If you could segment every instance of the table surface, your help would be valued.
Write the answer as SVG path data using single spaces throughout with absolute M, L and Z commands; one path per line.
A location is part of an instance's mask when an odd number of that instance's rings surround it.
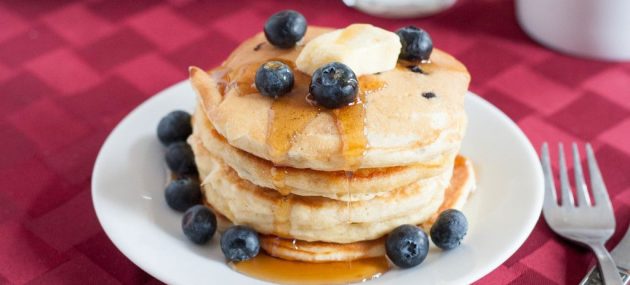
M 630 80 L 630 64 L 599 62 L 570 57 L 545 49 L 532 41 L 517 27 L 513 1 L 462 1 L 446 12 L 426 19 L 392 20 L 375 18 L 344 7 L 340 1 L 225 1 L 217 3 L 184 0 L 84 1 L 13 1 L 0 1 L 0 189 L 0 284 L 161 284 L 124 257 L 107 238 L 97 220 L 91 203 L 90 188 L 91 173 L 97 152 L 110 131 L 134 107 L 157 92 L 187 77 L 187 66 L 194 65 L 209 68 L 218 65 L 240 41 L 260 31 L 267 17 L 280 9 L 292 8 L 303 12 L 310 24 L 340 27 L 357 22 L 367 22 L 392 30 L 411 23 L 430 31 L 436 46 L 451 53 L 467 65 L 472 75 L 471 89 L 503 110 L 522 128 L 537 149 L 543 142 L 593 142 L 615 209 L 618 229 L 608 245 L 616 245 L 627 228 L 630 218 Z M 588 251 L 559 239 L 541 219 L 524 245 L 507 261 L 481 280 L 477 284 L 576 284 L 594 260 Z

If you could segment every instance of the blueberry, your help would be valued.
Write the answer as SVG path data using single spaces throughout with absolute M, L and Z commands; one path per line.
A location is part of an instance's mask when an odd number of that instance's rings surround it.
M 463 213 L 455 209 L 449 209 L 442 212 L 430 230 L 431 239 L 435 245 L 442 249 L 447 250 L 453 249 L 459 246 L 467 232 L 468 226 L 467 220 Z
M 220 242 L 222 251 L 227 259 L 230 261 L 242 261 L 250 259 L 258 255 L 260 248 L 260 243 L 258 233 L 249 227 L 238 225 L 240 226 L 234 226 L 228 229 L 222 234 Z
M 195 205 L 187 210 L 183 216 L 182 223 L 182 230 L 189 240 L 196 244 L 204 244 L 213 237 L 217 227 L 217 222 L 216 217 L 212 211 L 203 205 Z
M 188 136 L 192 133 L 191 119 L 191 115 L 184 111 L 179 110 L 171 112 L 161 119 L 158 125 L 157 130 L 158 139 L 162 142 L 163 145 L 167 146 L 174 142 L 185 141 Z
M 190 146 L 185 142 L 176 142 L 168 146 L 165 155 L 165 159 L 168 167 L 172 171 L 179 175 L 192 175 L 196 174 L 197 170 L 194 158 L 194 154 Z
M 434 92 L 428 91 L 430 92 L 424 92 L 423 91 L 422 96 L 427 99 L 431 99 L 436 97 L 436 94 Z
M 172 181 L 165 189 L 165 199 L 168 205 L 173 209 L 181 212 L 185 211 L 191 207 L 200 203 L 202 194 L 201 196 L 200 184 L 198 180 L 194 178 L 188 177 L 183 177 Z
M 355 101 L 358 90 L 358 81 L 354 72 L 345 64 L 338 62 L 332 62 L 321 67 L 313 73 L 309 89 L 311 97 L 318 105 L 331 109 L 338 108 L 349 104 Z
M 410 268 L 418 265 L 424 261 L 428 253 L 429 247 L 428 237 L 421 229 L 413 225 L 401 225 L 392 231 L 387 237 L 385 246 L 387 255 L 394 264 L 401 268 Z
M 255 86 L 262 95 L 270 97 L 276 98 L 290 92 L 294 84 L 294 76 L 290 67 L 285 63 L 278 61 L 270 61 L 261 65 L 257 71 L 255 77 Z
M 307 22 L 303 15 L 296 11 L 290 10 L 283 10 L 272 15 L 267 21 L 264 26 L 264 33 L 268 41 L 273 45 L 277 47 L 286 49 L 295 46 L 298 41 L 302 39 L 306 32 L 307 26 Z
M 432 40 L 427 32 L 414 26 L 407 26 L 396 31 L 400 39 L 402 46 L 399 58 L 412 61 L 425 61 L 429 59 L 433 48 Z
M 415 65 L 410 65 L 412 66 L 408 66 L 408 69 L 413 72 L 415 73 L 426 74 L 424 70 L 422 70 L 419 66 Z

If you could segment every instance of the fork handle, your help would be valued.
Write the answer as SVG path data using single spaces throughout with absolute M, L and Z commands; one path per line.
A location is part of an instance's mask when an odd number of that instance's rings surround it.
M 606 248 L 600 242 L 595 244 L 589 244 L 589 245 L 595 254 L 597 258 L 601 274 L 603 278 L 604 284 L 609 285 L 623 285 L 622 281 L 620 277 L 618 269 L 614 261 Z

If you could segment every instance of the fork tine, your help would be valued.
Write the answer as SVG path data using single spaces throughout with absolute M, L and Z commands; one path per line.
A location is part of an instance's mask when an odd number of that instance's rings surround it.
M 610 205 L 610 200 L 608 195 L 607 190 L 600 172 L 593 150 L 590 144 L 586 145 L 588 168 L 589 166 L 589 172 L 591 183 L 591 187 L 593 194 L 595 205 L 604 205 L 604 203 Z
M 575 184 L 578 203 L 577 201 L 578 206 L 590 206 L 590 200 L 587 190 L 588 192 L 585 182 L 578 148 L 576 143 L 572 143 L 573 156 L 574 168 Z
M 561 198 L 561 206 L 573 206 L 574 204 L 573 196 L 571 192 L 568 177 L 563 145 L 562 143 L 559 143 L 559 152 L 560 176 Z
M 547 143 L 546 142 L 542 144 L 541 157 L 544 175 L 545 179 L 545 193 L 543 209 L 546 210 L 551 208 L 555 208 L 557 206 L 557 202 L 556 189 L 555 189 L 550 160 L 549 152 Z

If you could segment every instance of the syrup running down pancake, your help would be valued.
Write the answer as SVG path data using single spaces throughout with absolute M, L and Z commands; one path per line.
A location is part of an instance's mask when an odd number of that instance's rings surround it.
M 281 264 L 283 260 L 317 263 L 363 260 L 362 268 L 379 271 L 384 257 L 384 237 L 399 225 L 412 224 L 425 228 L 434 222 L 439 212 L 449 208 L 460 208 L 475 186 L 472 162 L 458 155 L 467 124 L 463 101 L 471 77 L 460 62 L 441 50 L 434 48 L 428 61 L 413 64 L 399 59 L 394 69 L 359 75 L 355 102 L 335 109 L 327 109 L 314 104 L 309 90 L 311 75 L 302 72 L 295 65 L 298 56 L 311 39 L 333 30 L 309 26 L 302 43 L 287 49 L 280 49 L 268 44 L 262 32 L 243 42 L 220 66 L 208 71 L 195 67 L 190 68 L 191 83 L 200 100 L 192 119 L 193 133 L 187 140 L 193 151 L 202 186 L 204 201 L 218 216 L 220 226 L 245 225 L 258 232 L 262 249 L 268 254 L 234 265 L 241 270 L 253 270 L 258 262 Z M 294 78 L 294 84 L 288 93 L 275 97 L 264 96 L 259 93 L 254 78 L 259 67 L 267 61 L 280 61 L 290 68 Z

